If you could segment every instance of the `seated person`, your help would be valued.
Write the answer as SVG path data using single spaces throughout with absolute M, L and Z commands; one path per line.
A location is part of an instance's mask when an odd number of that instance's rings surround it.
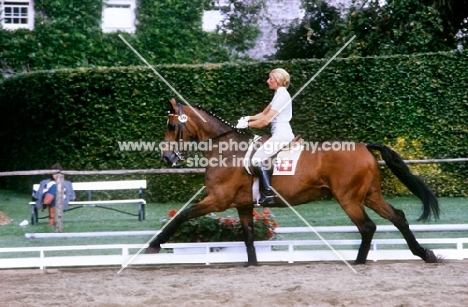
M 58 177 L 58 174 L 53 174 L 51 178 L 43 180 L 40 182 L 38 191 L 33 191 L 32 195 L 36 201 L 36 208 L 43 210 L 48 207 L 49 213 L 49 225 L 53 226 L 55 222 L 55 208 L 56 204 L 55 199 L 57 191 L 56 185 L 56 181 Z M 64 180 L 64 195 L 63 210 L 67 210 L 69 201 L 73 201 L 76 197 L 74 192 L 72 186 L 71 182 Z M 63 170 L 60 164 L 54 164 L 51 169 Z

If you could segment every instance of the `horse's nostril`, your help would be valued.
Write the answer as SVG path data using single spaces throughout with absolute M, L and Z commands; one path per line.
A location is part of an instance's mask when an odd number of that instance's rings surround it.
M 165 163 L 168 164 L 172 163 L 171 162 L 169 158 L 165 156 L 162 156 L 161 160 Z
M 170 151 L 163 153 L 162 157 L 161 157 L 163 162 L 170 165 L 174 163 L 178 159 L 177 155 L 173 152 L 168 152 Z

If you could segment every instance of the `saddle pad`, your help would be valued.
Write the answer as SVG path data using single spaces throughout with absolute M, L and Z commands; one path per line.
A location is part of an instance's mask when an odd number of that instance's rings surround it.
M 299 145 L 293 146 L 290 148 L 281 150 L 278 154 L 277 157 L 274 169 L 273 170 L 273 175 L 294 175 L 296 168 L 298 162 L 302 151 L 305 146 Z
M 245 155 L 243 161 L 244 168 L 245 168 L 248 174 L 252 175 L 250 168 L 250 159 L 252 155 L 253 149 L 256 142 L 260 139 L 261 139 L 261 136 L 257 135 L 255 135 L 252 142 L 250 144 L 246 154 Z
M 252 195 L 254 204 L 257 204 L 254 206 L 260 206 L 258 203 L 260 198 L 261 198 L 259 183 L 259 179 L 258 177 L 254 177 L 253 179 L 252 190 Z

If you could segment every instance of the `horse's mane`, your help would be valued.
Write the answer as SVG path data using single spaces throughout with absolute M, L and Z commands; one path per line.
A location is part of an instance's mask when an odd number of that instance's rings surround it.
M 195 105 L 194 107 L 199 110 L 202 111 L 208 115 L 215 119 L 221 124 L 227 126 L 235 131 L 240 134 L 249 134 L 247 135 L 253 134 L 243 129 L 239 129 L 237 128 L 229 122 L 224 119 L 221 117 L 215 114 L 211 111 L 206 109 L 203 107 L 199 105 Z

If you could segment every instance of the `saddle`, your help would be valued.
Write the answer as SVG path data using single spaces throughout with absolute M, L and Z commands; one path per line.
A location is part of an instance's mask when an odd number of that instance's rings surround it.
M 253 140 L 249 147 L 247 152 L 244 158 L 244 166 L 249 174 L 253 175 L 253 171 L 251 163 L 251 160 L 256 151 L 260 148 L 262 144 L 266 142 L 270 138 L 265 135 L 260 136 L 256 135 Z M 280 149 L 276 154 L 269 158 L 270 165 L 272 165 L 271 162 L 278 158 L 278 155 L 282 152 L 287 152 L 293 149 L 298 148 L 301 144 L 301 134 L 295 136 L 293 140 L 289 143 Z M 272 167 L 268 170 L 270 177 L 273 173 L 274 167 Z

